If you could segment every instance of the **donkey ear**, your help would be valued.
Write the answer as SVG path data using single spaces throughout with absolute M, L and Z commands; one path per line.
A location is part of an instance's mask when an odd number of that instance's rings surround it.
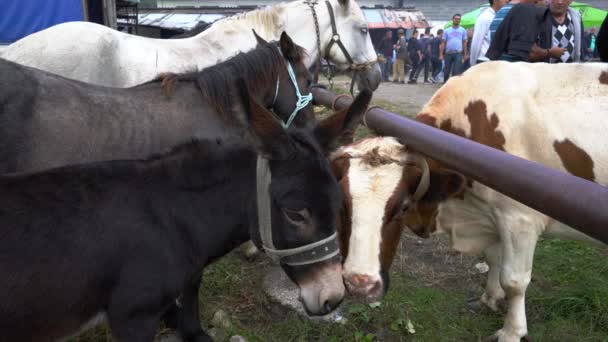
M 244 79 L 240 78 L 237 82 L 239 92 L 247 121 L 246 125 L 251 139 L 259 153 L 269 160 L 283 160 L 288 158 L 294 151 L 294 146 L 286 131 L 267 109 L 258 103 L 254 97 L 250 95 L 247 85 Z
M 260 36 L 259 36 L 255 30 L 256 29 L 252 29 L 252 30 L 257 42 L 257 47 L 263 46 L 267 44 L 269 43 L 265 40 Z
M 285 58 L 291 62 L 295 63 L 300 62 L 302 57 L 301 52 L 301 48 L 296 45 L 286 32 L 283 32 L 280 37 L 279 45 L 282 53 Z
M 363 89 L 354 100 L 349 108 L 339 112 L 325 119 L 318 124 L 314 131 L 315 135 L 322 147 L 327 153 L 332 151 L 341 144 L 347 144 L 352 142 L 353 137 L 355 130 L 360 123 L 372 97 L 372 92 L 367 89 Z

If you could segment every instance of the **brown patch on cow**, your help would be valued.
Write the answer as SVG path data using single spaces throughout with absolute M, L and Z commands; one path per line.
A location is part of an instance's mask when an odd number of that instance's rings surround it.
M 405 165 L 403 168 L 402 176 L 385 206 L 384 213 L 381 236 L 380 257 L 381 269 L 386 272 L 390 267 L 394 258 L 400 240 L 401 232 L 403 227 L 400 218 L 403 213 L 403 207 L 404 201 L 410 194 L 410 189 L 416 187 L 421 177 L 421 173 L 419 169 L 413 166 Z
M 484 101 L 479 100 L 468 103 L 470 104 L 463 110 L 469 119 L 471 130 L 471 135 L 469 138 L 472 140 L 494 148 L 500 150 L 505 151 L 504 146 L 506 141 L 503 133 L 498 130 L 499 120 L 495 112 L 488 118 L 487 107 Z
M 465 131 L 463 129 L 454 127 L 452 124 L 451 118 L 446 120 L 442 121 L 439 127 L 441 130 L 463 137 L 467 138 L 466 137 Z
M 379 152 L 379 147 L 376 147 L 364 154 L 361 158 L 361 162 L 365 164 L 369 165 L 373 167 L 378 167 L 378 166 L 391 164 L 396 162 L 395 160 L 389 157 L 381 155 Z
M 158 76 L 158 80 L 162 81 L 161 82 L 161 88 L 163 92 L 163 93 L 167 99 L 170 99 L 174 93 L 177 85 L 178 80 L 178 76 L 176 74 L 166 72 L 168 73 L 162 73 Z
M 437 127 L 436 123 L 437 119 L 433 116 L 427 113 L 420 113 L 422 114 L 418 114 L 415 119 L 419 122 L 433 127 Z
M 555 141 L 553 145 L 556 152 L 560 158 L 566 170 L 573 175 L 592 181 L 595 181 L 595 177 L 593 169 L 594 163 L 592 159 L 587 152 L 577 146 L 571 141 L 566 138 L 563 142 Z
M 603 71 L 600 75 L 599 80 L 601 84 L 605 84 L 608 85 L 608 71 Z

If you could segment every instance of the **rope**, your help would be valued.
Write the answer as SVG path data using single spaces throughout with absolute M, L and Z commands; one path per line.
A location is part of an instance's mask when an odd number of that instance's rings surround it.
M 304 96 L 302 95 L 298 86 L 293 68 L 290 62 L 287 62 L 288 73 L 292 82 L 294 85 L 296 91 L 297 99 L 296 106 L 294 110 L 286 123 L 282 123 L 284 128 L 288 128 L 291 124 L 295 118 L 299 111 L 308 106 L 313 99 L 312 92 Z

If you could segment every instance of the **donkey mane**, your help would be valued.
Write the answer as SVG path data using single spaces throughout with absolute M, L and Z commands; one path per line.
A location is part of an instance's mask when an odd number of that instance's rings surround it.
M 206 68 L 201 71 L 178 74 L 161 74 L 155 79 L 147 83 L 162 82 L 162 88 L 165 95 L 170 96 L 177 81 L 195 82 L 206 99 L 213 105 L 215 110 L 224 118 L 234 117 L 233 109 L 234 103 L 234 98 L 239 96 L 235 85 L 238 78 L 243 78 L 249 89 L 259 89 L 268 84 L 276 84 L 280 69 L 286 69 L 286 63 L 277 43 L 271 42 L 262 47 L 238 54 L 228 60 Z M 297 61 L 301 61 L 305 55 L 305 51 L 302 47 L 296 46 Z

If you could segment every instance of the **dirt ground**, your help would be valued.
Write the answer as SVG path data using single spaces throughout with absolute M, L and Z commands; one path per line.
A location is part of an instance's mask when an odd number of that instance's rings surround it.
M 396 106 L 403 107 L 406 112 L 413 113 L 417 113 L 439 88 L 442 85 L 436 84 L 426 84 L 422 83 L 414 84 L 398 84 L 391 82 L 383 82 L 375 92 L 373 99 L 387 101 Z M 334 84 L 346 89 L 350 88 L 350 78 L 343 76 L 337 76 L 334 80 Z

